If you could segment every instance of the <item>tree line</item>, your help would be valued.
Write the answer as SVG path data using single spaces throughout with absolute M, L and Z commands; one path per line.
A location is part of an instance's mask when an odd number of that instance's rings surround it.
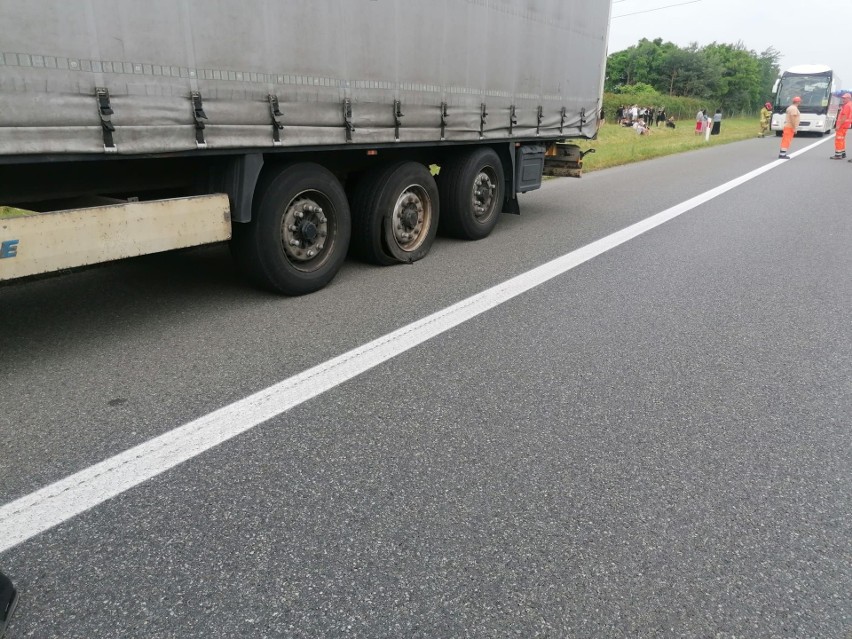
M 701 47 L 695 42 L 684 48 L 658 38 L 653 40 L 643 38 L 638 44 L 608 56 L 605 85 L 605 92 L 629 95 L 654 93 L 664 96 L 690 98 L 721 107 L 727 112 L 754 112 L 769 99 L 774 82 L 780 73 L 779 62 L 782 53 L 771 47 L 760 53 L 747 49 L 743 43 L 729 44 L 714 43 Z

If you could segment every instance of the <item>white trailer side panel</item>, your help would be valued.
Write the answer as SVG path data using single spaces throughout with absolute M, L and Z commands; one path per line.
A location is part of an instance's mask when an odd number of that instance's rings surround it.
M 231 236 L 230 211 L 227 195 L 218 195 L 119 204 L 108 206 L 43 213 L 0 219 L 0 281 L 114 260 L 228 240 Z

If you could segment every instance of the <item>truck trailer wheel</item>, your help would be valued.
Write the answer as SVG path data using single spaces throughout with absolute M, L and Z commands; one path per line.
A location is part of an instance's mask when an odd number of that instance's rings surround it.
M 352 200 L 353 229 L 352 240 L 352 250 L 357 257 L 381 265 L 386 265 L 398 262 L 411 263 L 422 259 L 429 251 L 436 235 L 439 216 L 439 196 L 437 186 L 427 167 L 416 162 L 406 162 L 381 168 L 366 174 L 356 187 Z
M 502 208 L 505 191 L 505 179 L 501 160 L 494 150 L 486 147 L 456 157 L 443 164 L 438 181 L 442 207 L 441 228 L 442 233 L 467 240 L 477 240 L 487 237 L 496 225 Z
M 299 162 L 263 176 L 255 194 L 252 221 L 247 224 L 233 224 L 232 252 L 242 271 L 258 285 L 286 295 L 301 295 L 319 290 L 331 281 L 345 260 L 351 232 L 350 211 L 344 190 L 336 177 L 321 165 Z

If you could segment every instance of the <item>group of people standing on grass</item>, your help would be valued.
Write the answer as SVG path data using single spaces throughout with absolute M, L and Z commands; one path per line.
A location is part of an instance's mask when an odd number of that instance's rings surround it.
M 651 127 L 655 123 L 658 128 L 662 122 L 666 127 L 674 129 L 676 125 L 674 117 L 668 117 L 664 106 L 654 107 L 641 107 L 636 104 L 630 106 L 622 105 L 617 108 L 616 113 L 616 123 L 624 127 L 633 128 L 638 135 L 650 135 L 652 130 Z M 601 113 L 601 121 L 604 121 L 604 113 L 602 108 Z
M 829 157 L 833 160 L 839 160 L 846 159 L 846 135 L 852 124 L 852 94 L 847 92 L 842 94 L 841 99 L 842 104 L 837 116 L 835 124 L 835 154 Z M 798 107 L 801 102 L 801 97 L 797 96 L 792 99 L 792 104 L 786 109 L 782 135 L 781 146 L 779 152 L 779 159 L 790 159 L 788 152 L 790 145 L 800 123 L 801 114 Z M 761 137 L 765 136 L 765 128 L 768 128 L 768 123 L 764 128 L 764 112 L 768 111 L 767 121 L 771 114 L 771 104 L 767 102 L 761 113 Z
M 625 127 L 634 127 L 637 122 L 641 121 L 648 127 L 655 123 L 658 127 L 662 122 L 669 126 L 668 121 L 674 122 L 673 118 L 667 117 L 666 111 L 664 106 L 652 107 L 640 107 L 637 103 L 629 106 L 625 105 L 620 105 L 616 111 L 616 122 Z
M 707 109 L 699 110 L 696 115 L 695 135 L 705 134 L 708 128 L 710 128 L 710 135 L 717 135 L 721 132 L 722 113 L 722 109 L 718 107 L 712 116 L 708 114 Z

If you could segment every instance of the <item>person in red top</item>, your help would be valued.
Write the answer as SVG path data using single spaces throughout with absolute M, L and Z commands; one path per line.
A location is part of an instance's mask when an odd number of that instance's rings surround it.
M 838 114 L 836 122 L 835 152 L 831 159 L 838 160 L 846 158 L 846 138 L 847 132 L 852 124 L 852 96 L 849 92 L 842 95 L 842 106 Z

